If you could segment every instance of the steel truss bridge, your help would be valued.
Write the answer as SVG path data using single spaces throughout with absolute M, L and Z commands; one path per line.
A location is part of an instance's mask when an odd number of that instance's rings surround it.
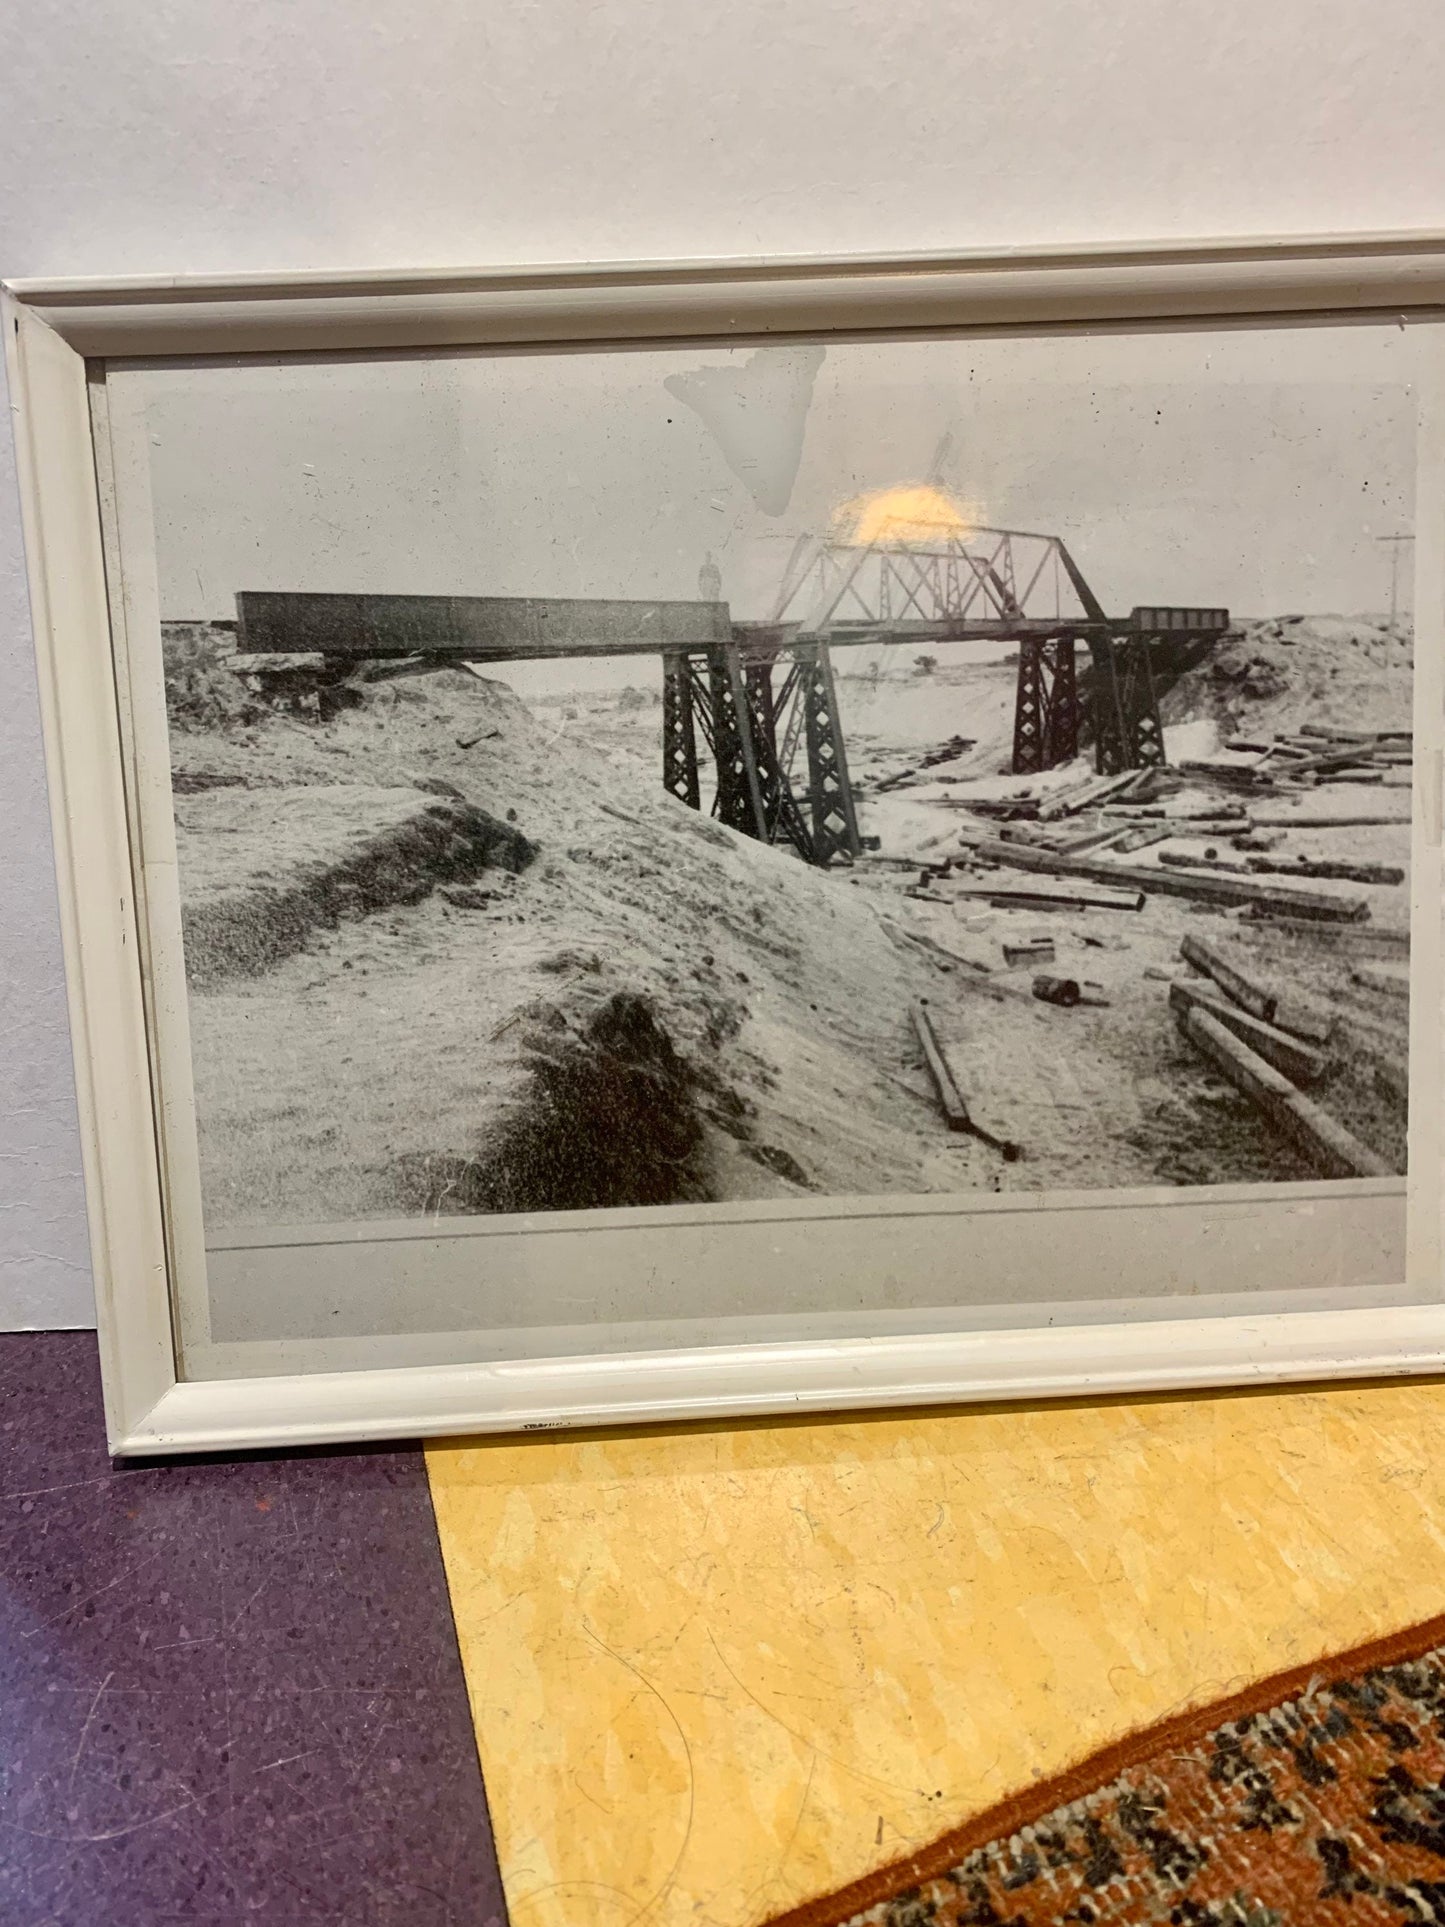
M 799 544 L 789 562 L 775 610 L 776 621 L 797 623 L 801 635 L 823 637 L 830 644 L 1016 641 L 1019 652 L 1013 762 L 1017 773 L 1036 773 L 1072 759 L 1077 754 L 1082 720 L 1077 654 L 1081 642 L 1089 650 L 1091 722 L 1097 768 L 1109 774 L 1165 760 L 1153 660 L 1162 647 L 1217 636 L 1230 626 L 1227 609 L 1136 606 L 1128 617 L 1107 616 L 1060 537 L 1021 530 L 974 528 L 924 544 L 883 541 L 865 546 L 832 543 Z
M 1078 646 L 1088 650 L 1088 696 L 1096 765 L 1103 774 L 1164 763 L 1155 661 L 1221 634 L 1230 622 L 1220 608 L 1137 607 L 1125 618 L 1107 616 L 1059 537 L 1016 530 L 972 529 L 919 543 L 885 540 L 865 545 L 806 539 L 794 547 L 769 621 L 736 621 L 721 601 L 631 601 L 243 592 L 237 596 L 238 649 L 246 653 L 322 654 L 341 668 L 358 658 L 447 657 L 475 662 L 659 654 L 663 664 L 663 784 L 694 810 L 704 805 L 704 761 L 716 769 L 711 811 L 720 821 L 763 842 L 790 845 L 813 864 L 856 855 L 860 845 L 831 656 L 836 647 L 1012 643 L 1019 649 L 1012 768 L 1034 774 L 1077 755 L 1083 716 Z

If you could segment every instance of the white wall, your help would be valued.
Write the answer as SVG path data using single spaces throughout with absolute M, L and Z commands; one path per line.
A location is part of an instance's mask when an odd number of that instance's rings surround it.
M 719 8 L 671 0 L 388 0 L 339 7 L 333 0 L 15 0 L 0 16 L 0 273 L 11 275 L 449 264 L 956 247 L 1054 241 L 1445 227 L 1445 26 L 1434 0 L 878 0 L 733 0 Z M 0 455 L 0 1328 L 91 1322 L 71 1079 L 11 451 Z

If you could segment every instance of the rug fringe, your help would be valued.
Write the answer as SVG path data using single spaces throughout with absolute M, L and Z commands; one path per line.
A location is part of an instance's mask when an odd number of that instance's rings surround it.
M 762 1927 L 843 1927 L 857 1915 L 957 1866 L 967 1855 L 1035 1823 L 1057 1809 L 1094 1793 L 1124 1772 L 1141 1765 L 1166 1749 L 1194 1742 L 1224 1726 L 1303 1695 L 1314 1683 L 1322 1686 L 1413 1659 L 1445 1643 L 1444 1612 L 1378 1639 L 1268 1676 L 1235 1693 L 1137 1730 L 1035 1785 L 1006 1798 L 939 1837 L 916 1854 L 886 1865 L 842 1888 L 769 1918 Z

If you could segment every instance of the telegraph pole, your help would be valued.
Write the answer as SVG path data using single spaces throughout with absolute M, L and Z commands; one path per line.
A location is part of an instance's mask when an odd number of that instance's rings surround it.
M 1415 536 L 1410 533 L 1377 537 L 1376 541 L 1390 545 L 1391 570 L 1390 626 L 1392 631 L 1396 625 L 1398 610 L 1398 586 L 1401 545 L 1414 542 Z

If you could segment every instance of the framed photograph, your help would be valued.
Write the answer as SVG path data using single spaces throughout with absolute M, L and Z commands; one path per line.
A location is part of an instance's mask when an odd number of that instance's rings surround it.
M 10 284 L 4 310 L 47 743 L 111 1443 L 125 1454 L 1435 1371 L 1445 1366 L 1441 1260 L 1441 757 L 1445 694 L 1445 239 L 1388 236 L 977 256 L 335 276 Z

